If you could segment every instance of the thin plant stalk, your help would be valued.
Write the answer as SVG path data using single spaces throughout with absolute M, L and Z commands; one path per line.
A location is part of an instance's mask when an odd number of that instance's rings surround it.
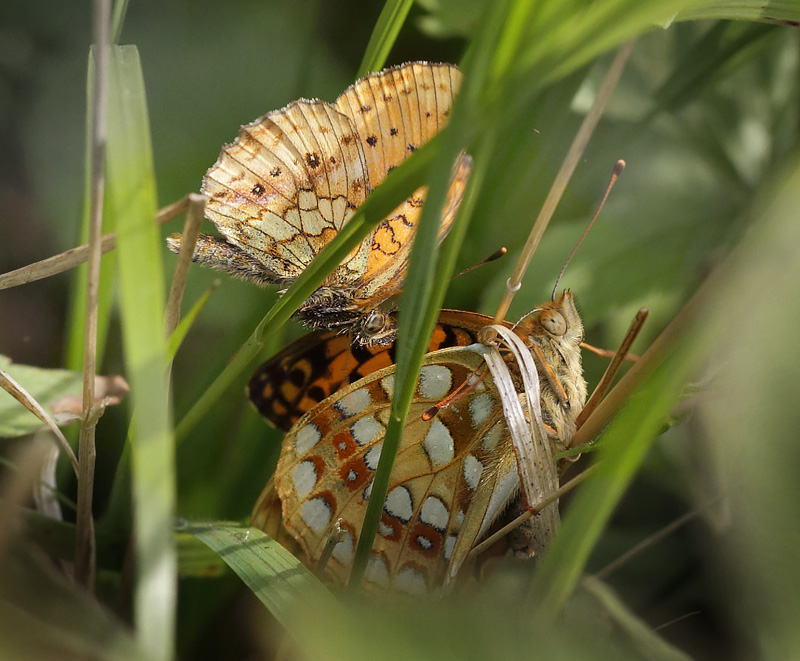
M 77 504 L 75 574 L 76 580 L 93 590 L 95 577 L 95 546 L 92 504 L 94 472 L 96 451 L 95 446 L 96 417 L 93 413 L 97 344 L 98 301 L 101 259 L 101 236 L 105 179 L 104 175 L 107 132 L 108 78 L 110 43 L 110 0 L 95 0 L 93 8 L 94 20 L 93 30 L 95 63 L 93 87 L 94 95 L 91 159 L 90 212 L 89 245 L 86 308 L 86 322 L 84 340 L 83 404 L 79 443 L 79 471 Z
M 56 275 L 76 267 L 86 262 L 89 257 L 89 244 L 83 244 L 53 256 L 0 275 L 0 290 L 6 289 L 25 284 Z M 157 214 L 155 220 L 158 225 L 162 225 L 184 213 L 188 206 L 188 196 L 160 209 Z M 116 248 L 117 232 L 108 232 L 101 237 L 101 253 L 106 254 Z
M 167 337 L 176 329 L 180 318 L 180 309 L 191 262 L 208 198 L 203 195 L 193 193 L 188 196 L 189 202 L 183 229 L 181 246 L 170 290 L 165 316 L 165 322 Z
M 382 10 L 372 34 L 358 71 L 358 78 L 365 77 L 369 72 L 381 70 L 413 4 L 413 0 L 387 0 Z

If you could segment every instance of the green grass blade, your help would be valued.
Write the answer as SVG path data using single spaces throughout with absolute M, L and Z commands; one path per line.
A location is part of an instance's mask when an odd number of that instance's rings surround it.
M 219 281 L 215 281 L 193 305 L 187 314 L 181 320 L 175 330 L 170 336 L 168 342 L 168 358 L 173 359 L 190 329 L 196 320 L 199 314 L 205 306 L 214 290 L 218 287 Z
M 111 44 L 118 44 L 120 40 L 126 14 L 128 8 L 129 0 L 117 0 L 114 4 L 113 10 L 111 32 Z
M 176 532 L 175 534 L 178 557 L 178 572 L 181 577 L 192 577 L 207 578 L 219 576 L 224 574 L 226 565 L 218 553 L 194 536 L 186 532 Z
M 108 184 L 118 231 L 118 256 L 123 342 L 135 419 L 130 434 L 137 573 L 134 595 L 134 620 L 141 645 L 152 659 L 168 659 L 173 657 L 176 593 L 176 556 L 172 531 L 175 502 L 174 447 L 166 373 L 167 349 L 163 323 L 165 285 L 161 261 L 162 248 L 159 232 L 153 222 L 157 208 L 149 125 L 143 78 L 137 48 L 112 46 L 110 76 L 108 160 Z
M 335 611 L 337 605 L 335 599 L 323 585 L 301 562 L 274 540 L 258 529 L 227 522 L 187 523 L 178 527 L 179 532 L 191 534 L 215 551 L 219 556 L 242 580 L 296 640 L 301 643 L 310 629 L 302 624 L 303 619 L 297 617 L 298 610 L 309 603 L 326 605 Z
M 683 11 L 675 19 L 679 21 L 716 19 L 755 21 L 773 23 L 780 21 L 791 23 L 797 23 L 800 19 L 800 6 L 796 1 L 790 0 L 771 2 L 718 0 L 700 3 L 697 7 Z
M 410 9 L 413 4 L 413 0 L 387 0 L 375 26 L 356 77 L 360 78 L 370 73 L 382 69 L 408 14 Z
M 482 181 L 491 156 L 494 131 L 487 126 L 469 187 L 469 191 L 447 240 L 445 249 L 438 263 L 439 249 L 437 238 L 439 223 L 447 189 L 452 162 L 461 147 L 468 142 L 473 127 L 467 118 L 477 115 L 475 105 L 481 97 L 480 90 L 485 84 L 487 76 L 476 73 L 471 76 L 468 68 L 464 86 L 455 105 L 450 125 L 442 136 L 446 141 L 432 174 L 429 195 L 419 224 L 400 303 L 395 381 L 395 394 L 381 454 L 354 559 L 349 587 L 354 590 L 359 586 L 365 571 L 388 489 L 389 481 L 407 416 L 416 388 L 418 376 L 438 312 L 440 308 L 475 199 L 475 195 Z M 488 19 L 484 24 L 483 40 L 487 40 L 501 21 Z M 473 61 L 480 72 L 486 74 L 490 69 L 477 55 Z M 499 14 L 505 9 L 499 2 L 494 13 Z M 481 54 L 484 61 L 491 52 L 487 49 Z
M 275 304 L 220 374 L 181 420 L 176 429 L 176 439 L 180 443 L 203 417 L 208 413 L 219 398 L 251 364 L 259 352 L 266 338 L 278 330 L 306 298 L 311 294 L 356 245 L 412 191 L 424 183 L 428 169 L 438 147 L 439 140 L 435 139 L 415 152 L 414 156 L 389 173 L 385 182 L 372 192 L 365 202 L 342 229 L 301 274 L 295 282 Z

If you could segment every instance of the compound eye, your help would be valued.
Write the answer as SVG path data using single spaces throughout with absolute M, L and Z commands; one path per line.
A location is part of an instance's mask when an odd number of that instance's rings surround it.
M 370 334 L 374 334 L 379 332 L 386 326 L 386 315 L 379 311 L 372 311 L 364 322 L 363 327 L 366 332 Z
M 539 319 L 541 324 L 549 333 L 555 336 L 560 336 L 565 334 L 567 330 L 567 324 L 565 319 L 562 314 L 555 310 L 546 310 L 541 313 Z

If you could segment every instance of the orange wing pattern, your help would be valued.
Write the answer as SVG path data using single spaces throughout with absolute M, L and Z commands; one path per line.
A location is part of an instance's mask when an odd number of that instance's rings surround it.
M 277 428 L 287 431 L 310 409 L 340 389 L 378 370 L 395 364 L 395 344 L 368 347 L 352 344 L 347 337 L 328 331 L 311 333 L 296 340 L 256 369 L 248 384 L 248 395 L 261 414 Z M 441 312 L 428 347 L 428 352 L 455 346 L 465 346 L 477 342 L 477 334 L 481 327 L 491 323 L 491 318 L 477 313 L 445 310 Z
M 455 95 L 460 87 L 462 77 L 459 70 L 451 66 L 426 63 L 413 63 L 365 77 L 345 91 L 336 102 L 336 107 L 352 121 L 361 140 L 367 163 L 371 190 L 380 184 L 391 169 L 403 162 L 413 151 L 427 142 L 447 124 Z M 384 288 L 399 289 L 407 264 L 413 237 L 427 191 L 423 186 L 416 191 L 372 232 L 367 278 L 361 277 L 357 285 L 356 297 L 366 299 L 378 296 Z M 461 200 L 471 167 L 471 159 L 463 156 L 455 165 L 448 203 L 443 214 L 440 239 L 448 233 Z

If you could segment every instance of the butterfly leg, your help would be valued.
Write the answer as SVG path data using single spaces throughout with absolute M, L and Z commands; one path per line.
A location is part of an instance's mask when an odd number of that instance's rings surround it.
M 553 391 L 563 406 L 569 403 L 568 397 L 564 389 L 559 380 L 558 376 L 548 362 L 540 347 L 534 344 L 532 348 L 532 355 L 537 366 L 545 375 Z
M 265 269 L 262 263 L 254 259 L 235 246 L 220 238 L 208 235 L 200 234 L 197 241 L 192 259 L 196 263 L 222 271 L 234 276 L 254 283 L 263 286 L 279 283 L 280 281 L 273 273 Z M 180 250 L 182 238 L 181 234 L 173 234 L 167 238 L 167 244 L 170 250 L 176 253 Z

